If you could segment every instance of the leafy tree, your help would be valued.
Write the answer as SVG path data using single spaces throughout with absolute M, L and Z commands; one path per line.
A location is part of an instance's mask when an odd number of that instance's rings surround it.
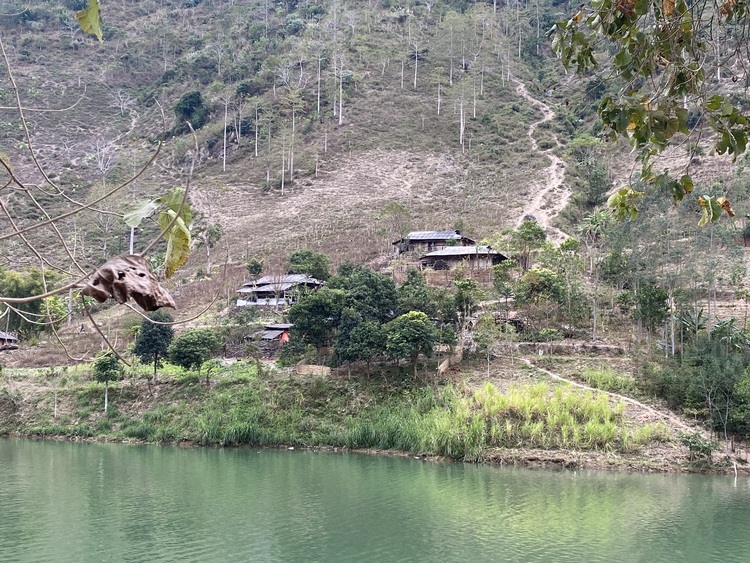
M 364 320 L 375 320 L 382 323 L 392 319 L 398 304 L 398 295 L 392 278 L 375 272 L 361 265 L 344 264 L 339 270 L 338 274 L 330 280 L 328 287 L 343 290 L 345 306 L 353 308 L 361 315 Z
M 520 303 L 550 301 L 560 304 L 564 302 L 564 280 L 554 271 L 547 268 L 535 268 L 528 271 L 519 279 L 516 290 L 516 297 Z
M 613 69 L 620 79 L 618 92 L 604 97 L 599 106 L 600 119 L 609 130 L 611 138 L 622 137 L 630 141 L 642 166 L 641 177 L 653 192 L 667 191 L 677 202 L 694 190 L 687 163 L 678 179 L 668 172 L 657 173 L 652 170 L 652 157 L 678 142 L 694 152 L 697 143 L 686 143 L 680 134 L 696 139 L 714 137 L 714 149 L 719 154 L 737 155 L 745 152 L 750 125 L 747 111 L 721 84 L 730 71 L 732 81 L 746 82 L 744 34 L 732 31 L 746 28 L 748 12 L 746 3 L 730 1 L 716 3 L 677 1 L 650 2 L 631 0 L 589 0 L 569 20 L 557 22 L 553 29 L 553 47 L 566 67 L 573 66 L 582 74 L 598 68 L 600 59 L 605 58 L 610 62 L 601 73 L 610 75 Z M 640 193 L 630 188 L 623 188 L 610 197 L 609 202 L 620 218 L 636 214 Z M 697 198 L 704 211 L 704 223 L 718 219 L 724 209 L 732 216 L 731 208 L 724 198 L 701 196 Z M 606 52 L 596 52 L 597 45 L 607 45 Z M 699 116 L 697 120 L 690 120 L 691 113 Z M 702 130 L 709 127 L 713 136 Z
M 483 313 L 479 318 L 472 337 L 477 345 L 479 351 L 484 353 L 486 357 L 487 369 L 487 376 L 490 377 L 490 361 L 496 345 L 501 337 L 501 330 L 497 325 L 493 313 Z
M 356 361 L 357 358 L 350 353 L 350 337 L 351 333 L 358 325 L 362 323 L 362 317 L 357 311 L 350 307 L 345 307 L 341 312 L 339 319 L 336 335 L 333 345 L 334 356 L 337 363 L 341 363 L 345 362 L 350 365 L 352 361 Z
M 434 296 L 425 282 L 421 273 L 411 268 L 407 273 L 407 279 L 402 286 L 398 288 L 397 292 L 398 296 L 398 309 L 401 314 L 410 311 L 421 311 L 427 314 L 431 318 L 436 316 L 437 310 L 437 303 Z
M 333 330 L 338 324 L 344 302 L 344 291 L 327 287 L 323 287 L 317 291 L 304 296 L 289 309 L 289 321 L 295 324 L 295 330 L 301 334 L 305 342 L 314 345 L 318 351 L 327 343 Z
M 208 329 L 188 329 L 183 333 L 176 337 L 169 347 L 168 352 L 168 357 L 170 362 L 186 370 L 193 369 L 197 369 L 199 378 L 203 363 L 210 359 L 214 354 L 218 352 L 221 346 L 220 339 L 214 330 Z
M 636 318 L 644 323 L 650 333 L 654 332 L 656 326 L 661 323 L 667 318 L 668 312 L 668 308 L 667 304 L 668 294 L 666 290 L 662 288 L 652 281 L 648 281 L 639 286 L 635 293 L 635 299 L 637 306 L 635 313 Z
M 464 322 L 476 311 L 479 294 L 479 289 L 477 284 L 474 280 L 468 279 L 463 280 L 456 280 L 453 282 L 457 290 L 453 300 L 455 304 L 454 308 L 460 316 L 460 323 Z
M 368 377 L 370 372 L 370 365 L 374 358 L 385 351 L 382 325 L 375 320 L 364 320 L 358 312 L 352 308 L 348 307 L 343 310 L 334 346 L 334 352 L 337 360 L 341 362 L 347 362 L 350 366 L 351 362 L 362 361 L 366 363 Z
M 175 104 L 173 108 L 178 121 L 177 130 L 182 131 L 187 130 L 185 122 L 190 122 L 193 128 L 197 130 L 207 123 L 209 115 L 209 107 L 205 104 L 200 91 L 195 90 L 184 93 Z
M 547 234 L 543 227 L 534 220 L 524 220 L 517 230 L 511 232 L 511 243 L 518 256 L 518 261 L 524 271 L 531 267 L 531 255 L 533 251 L 543 246 L 547 239 Z
M 514 281 L 511 272 L 517 265 L 513 260 L 505 260 L 500 263 L 492 267 L 493 279 L 493 286 L 498 295 L 504 298 L 506 311 L 509 309 L 509 300 L 513 295 L 513 283 Z
M 108 386 L 109 382 L 119 379 L 122 375 L 122 366 L 119 359 L 109 350 L 98 355 L 93 365 L 93 376 L 96 381 L 105 384 L 105 392 L 104 411 L 106 414 L 108 407 Z
M 322 281 L 329 279 L 329 262 L 328 258 L 325 254 L 305 249 L 301 249 L 292 253 L 289 259 L 289 265 L 288 274 L 305 274 Z
M 437 330 L 424 312 L 411 311 L 400 316 L 385 324 L 383 328 L 385 335 L 385 348 L 390 357 L 397 360 L 404 359 L 410 360 L 414 377 L 417 378 L 417 364 L 420 353 L 430 357 L 437 338 Z
M 300 361 L 305 357 L 306 349 L 305 343 L 301 333 L 300 333 L 296 327 L 291 330 L 289 341 L 282 346 L 279 353 L 278 363 L 282 366 L 290 366 Z
M 171 325 L 157 323 L 170 323 L 174 320 L 169 313 L 160 309 L 150 314 L 147 319 L 143 319 L 140 326 L 140 329 L 133 352 L 144 365 L 148 363 L 153 364 L 153 380 L 156 384 L 157 374 L 157 370 L 163 363 L 167 356 L 168 350 L 174 335 L 174 331 Z
M 13 305 L 18 312 L 12 309 L 5 311 L 10 307 L 5 304 L 0 304 L 0 314 L 2 330 L 17 332 L 21 338 L 41 332 L 45 327 L 45 323 L 62 320 L 64 316 L 58 316 L 61 312 L 59 307 L 52 301 L 33 300 L 27 303 Z M 51 287 L 56 277 L 52 273 L 35 268 L 22 272 L 11 270 L 6 270 L 0 265 L 0 296 L 11 298 L 25 298 L 41 294 Z
M 256 277 L 260 275 L 263 269 L 263 261 L 255 258 L 249 260 L 246 266 L 248 272 L 250 276 Z
M 370 372 L 370 364 L 375 358 L 385 351 L 385 344 L 383 330 L 383 326 L 374 321 L 364 321 L 353 329 L 349 335 L 348 350 L 349 357 L 353 360 L 365 361 L 368 377 Z

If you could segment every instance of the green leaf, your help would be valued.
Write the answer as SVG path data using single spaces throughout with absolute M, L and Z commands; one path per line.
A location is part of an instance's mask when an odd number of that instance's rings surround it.
M 183 202 L 184 193 L 182 189 L 176 188 L 158 200 L 167 207 L 159 213 L 158 222 L 167 239 L 167 249 L 165 259 L 165 277 L 170 278 L 178 268 L 185 264 L 189 256 L 191 239 L 190 226 L 192 219 L 192 212 L 187 201 Z M 174 221 L 172 227 L 168 226 Z
M 693 181 L 690 176 L 686 174 L 681 177 L 679 181 L 685 194 L 689 194 L 693 191 L 694 187 Z
M 706 108 L 710 111 L 717 111 L 721 107 L 724 102 L 724 98 L 719 95 L 714 95 L 707 101 Z
M 141 203 L 139 208 L 124 214 L 123 218 L 125 223 L 130 227 L 138 227 L 144 219 L 151 216 L 160 206 L 159 199 L 149 201 Z
M 84 33 L 94 35 L 98 38 L 99 42 L 103 42 L 103 37 L 101 27 L 102 21 L 101 17 L 99 0 L 89 0 L 89 6 L 86 8 L 76 13 L 76 18 L 81 28 Z
M 714 197 L 705 195 L 698 197 L 697 201 L 702 210 L 702 217 L 697 225 L 702 227 L 719 219 L 723 210 L 721 203 Z
M 167 247 L 165 259 L 165 277 L 169 278 L 174 274 L 177 269 L 186 263 L 190 253 L 191 234 L 189 229 L 182 218 L 178 217 L 166 233 L 167 243 Z M 159 223 L 163 230 L 177 215 L 170 209 L 160 212 Z

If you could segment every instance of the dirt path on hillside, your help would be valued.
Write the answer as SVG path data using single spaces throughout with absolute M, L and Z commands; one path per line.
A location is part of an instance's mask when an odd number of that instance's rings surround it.
M 631 416 L 641 423 L 647 423 L 655 420 L 668 423 L 671 429 L 691 434 L 698 432 L 704 440 L 710 440 L 714 439 L 713 435 L 702 428 L 688 424 L 683 420 L 669 412 L 651 407 L 635 399 L 616 393 L 601 390 L 565 377 L 536 365 L 530 360 L 526 358 L 520 359 L 531 368 L 543 373 L 553 379 L 564 382 L 582 389 L 605 394 L 610 397 L 622 401 L 639 409 L 644 414 Z M 743 466 L 744 462 L 740 459 L 732 449 L 730 441 L 718 440 L 719 447 L 717 452 L 724 456 L 725 461 L 734 466 L 735 475 L 739 466 Z
M 532 123 L 527 131 L 532 151 L 539 152 L 546 156 L 550 161 L 549 167 L 543 172 L 542 176 L 530 182 L 532 193 L 536 194 L 523 208 L 518 220 L 517 227 L 521 225 L 525 217 L 529 215 L 534 217 L 538 223 L 546 229 L 551 240 L 558 244 L 568 238 L 567 234 L 552 225 L 552 221 L 567 205 L 572 195 L 571 191 L 564 183 L 566 168 L 565 161 L 554 153 L 554 149 L 562 146 L 557 136 L 553 134 L 554 146 L 547 149 L 541 150 L 535 137 L 536 129 L 541 125 L 553 119 L 556 114 L 548 105 L 530 95 L 524 83 L 514 77 L 513 81 L 517 83 L 516 93 L 542 112 L 542 118 Z
M 666 412 L 658 410 L 637 400 L 631 398 L 620 394 L 606 391 L 575 381 L 536 365 L 530 360 L 526 358 L 520 358 L 524 363 L 530 367 L 556 380 L 568 383 L 582 389 L 602 393 L 617 400 L 621 400 L 640 409 L 642 409 L 649 413 L 658 420 L 665 420 L 669 422 L 672 427 L 676 427 L 685 432 L 693 433 L 699 431 L 704 434 L 703 430 L 690 426 L 676 416 Z

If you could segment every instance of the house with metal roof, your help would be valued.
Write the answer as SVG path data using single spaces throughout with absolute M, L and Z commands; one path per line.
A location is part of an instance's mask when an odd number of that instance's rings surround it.
M 476 245 L 476 241 L 460 234 L 459 230 L 435 230 L 433 231 L 417 231 L 411 232 L 405 237 L 392 243 L 395 246 L 397 254 L 412 251 L 430 252 L 439 250 L 447 247 L 466 246 Z
M 12 350 L 18 348 L 18 338 L 12 334 L 0 330 L 0 350 Z
M 436 270 L 451 270 L 465 263 L 471 269 L 488 269 L 508 258 L 506 256 L 494 250 L 487 246 L 455 246 L 453 247 L 448 247 L 428 253 L 420 257 L 419 263 L 422 268 L 428 268 Z
M 265 276 L 257 280 L 246 282 L 236 291 L 241 295 L 237 301 L 237 306 L 285 306 L 293 304 L 303 291 L 313 291 L 325 283 L 305 274 L 281 274 Z

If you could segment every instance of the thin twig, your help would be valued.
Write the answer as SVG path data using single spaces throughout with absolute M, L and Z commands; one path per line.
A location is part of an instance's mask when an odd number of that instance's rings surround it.
M 101 330 L 96 322 L 93 318 L 90 311 L 83 298 L 81 295 L 82 304 L 87 315 L 95 329 L 106 343 L 108 347 L 122 363 L 129 367 L 132 367 L 131 364 L 124 360 L 122 357 L 115 349 Z

